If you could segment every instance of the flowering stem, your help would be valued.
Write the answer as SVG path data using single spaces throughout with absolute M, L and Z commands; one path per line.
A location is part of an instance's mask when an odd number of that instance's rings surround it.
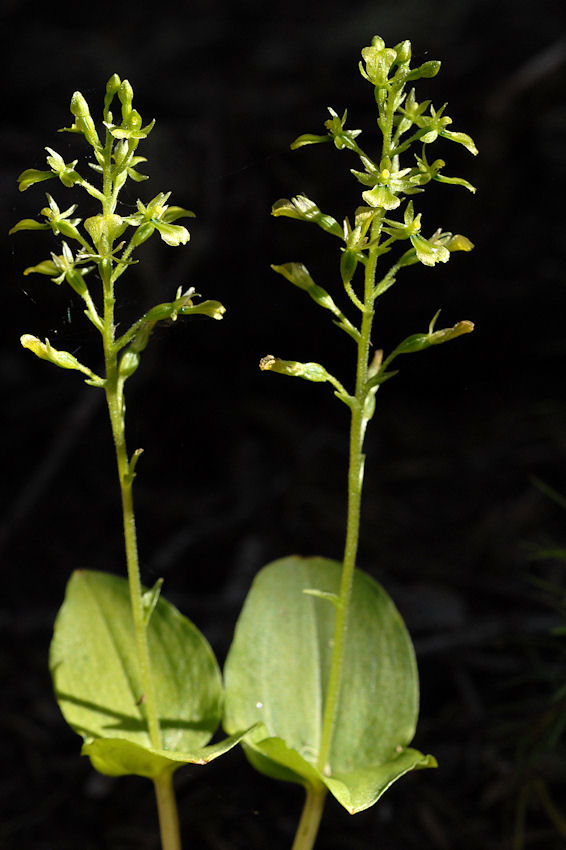
M 99 247 L 100 253 L 99 268 L 103 286 L 104 306 L 101 331 L 105 358 L 105 391 L 115 449 L 122 504 L 124 537 L 131 608 L 137 654 L 138 670 L 140 688 L 139 701 L 140 709 L 144 714 L 152 748 L 161 749 L 162 743 L 156 697 L 151 668 L 151 663 L 143 604 L 132 488 L 134 479 L 133 462 L 128 459 L 125 432 L 125 420 L 124 377 L 119 374 L 118 350 L 115 344 L 115 300 L 113 274 L 112 241 L 108 233 L 103 232 Z M 171 776 L 165 775 L 154 780 L 159 816 L 163 850 L 181 850 L 181 844 L 178 818 Z M 108 133 L 105 149 L 105 164 L 103 168 L 104 201 L 103 212 L 106 217 L 112 215 L 116 202 L 116 193 L 111 174 L 112 162 L 112 138 Z
M 364 472 L 363 442 L 367 420 L 365 413 L 371 331 L 374 315 L 374 289 L 379 236 L 382 217 L 376 216 L 372 225 L 372 240 L 376 242 L 369 254 L 365 269 L 364 292 L 364 305 L 358 345 L 355 394 L 352 400 L 351 411 L 348 488 L 347 528 L 340 588 L 336 608 L 332 655 L 328 686 L 324 706 L 321 740 L 318 759 L 318 769 L 326 775 L 330 774 L 330 753 L 337 712 L 349 607 L 359 539 L 361 500 Z

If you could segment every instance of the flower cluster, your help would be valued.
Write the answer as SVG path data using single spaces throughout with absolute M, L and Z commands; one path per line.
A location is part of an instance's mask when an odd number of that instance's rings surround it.
M 190 210 L 167 204 L 171 193 L 160 193 L 147 203 L 137 200 L 137 212 L 122 217 L 117 210 L 118 195 L 128 178 L 137 183 L 148 179 L 137 168 L 146 158 L 137 154 L 138 145 L 153 130 L 154 120 L 144 126 L 140 113 L 133 107 L 133 91 L 130 83 L 114 74 L 108 81 L 105 92 L 102 124 L 105 132 L 99 134 L 84 96 L 78 91 L 72 95 L 70 106 L 73 123 L 61 131 L 81 135 L 91 147 L 94 158 L 88 166 L 101 177 L 98 187 L 78 172 L 78 159 L 66 163 L 59 153 L 48 146 L 46 161 L 49 170 L 27 169 L 18 178 L 20 192 L 39 182 L 57 179 L 67 188 L 78 186 L 100 203 L 101 212 L 84 220 L 75 216 L 76 203 L 62 211 L 51 194 L 47 194 L 47 205 L 39 212 L 44 220 L 22 219 L 11 229 L 10 233 L 26 230 L 47 230 L 62 238 L 60 253 L 51 252 L 51 257 L 27 268 L 23 274 L 37 273 L 49 276 L 57 285 L 65 281 L 85 300 L 87 317 L 102 332 L 104 321 L 89 290 L 85 276 L 94 269 L 98 269 L 104 295 L 103 301 L 113 300 L 113 284 L 134 261 L 133 252 L 156 232 L 168 246 L 186 245 L 190 237 L 188 229 L 176 221 L 195 215 Z M 193 311 L 221 318 L 224 309 L 217 302 L 189 303 L 186 297 L 181 304 L 179 292 L 175 301 L 154 309 L 170 318 Z M 30 336 L 25 334 L 26 346 L 43 358 L 62 366 L 70 362 L 63 351 L 60 357 L 51 346 L 29 345 Z M 142 326 L 147 337 L 158 319 L 149 318 L 147 314 L 116 342 L 118 349 L 131 342 Z M 117 98 L 119 105 L 115 115 L 111 110 Z
M 475 156 L 477 149 L 471 137 L 464 133 L 448 130 L 453 120 L 445 114 L 446 104 L 437 110 L 429 101 L 417 102 L 414 87 L 405 92 L 406 83 L 420 78 L 436 76 L 441 62 L 429 61 L 411 70 L 411 43 L 405 40 L 393 48 L 386 47 L 382 38 L 374 37 L 370 46 L 363 49 L 360 70 L 363 77 L 373 84 L 378 112 L 378 126 L 383 137 L 381 155 L 377 160 L 362 149 L 358 141 L 362 130 L 346 130 L 347 110 L 341 115 L 329 107 L 330 118 L 325 122 L 326 135 L 302 134 L 291 144 L 292 149 L 332 141 L 338 150 L 349 150 L 358 155 L 363 169 L 351 169 L 352 173 L 364 188 L 362 195 L 363 206 L 356 211 L 356 222 L 364 220 L 366 232 L 374 214 L 381 216 L 399 208 L 407 197 L 421 192 L 426 184 L 432 181 L 461 185 L 473 193 L 476 189 L 464 178 L 447 176 L 442 173 L 445 163 L 441 158 L 429 162 L 426 148 L 441 138 L 461 144 Z M 421 232 L 420 215 L 414 216 L 412 201 L 407 202 L 402 223 L 383 219 L 383 232 L 389 234 L 392 240 L 410 239 L 417 260 L 428 266 L 448 261 L 450 249 L 437 235 L 427 239 Z M 312 220 L 327 231 L 344 238 L 346 252 L 352 252 L 353 232 L 360 232 L 359 224 L 353 230 L 346 219 L 343 231 L 333 217 L 323 214 L 309 198 L 302 196 L 289 201 L 283 198 L 274 205 L 272 214 Z M 413 154 L 413 162 L 401 163 L 401 157 L 411 146 L 419 144 L 421 150 Z M 355 251 L 357 261 L 363 261 L 369 244 L 366 240 L 362 248 L 358 245 Z
M 377 35 L 361 52 L 360 73 L 373 85 L 380 142 L 377 155 L 372 155 L 361 144 L 361 129 L 347 129 L 347 112 L 329 108 L 330 117 L 325 121 L 326 134 L 302 134 L 291 144 L 292 149 L 330 142 L 339 150 L 346 150 L 358 157 L 358 166 L 349 170 L 361 186 L 361 202 L 351 219 L 347 217 L 342 221 L 322 211 L 314 201 L 303 195 L 277 200 L 271 214 L 313 223 L 340 241 L 340 274 L 346 294 L 363 316 L 373 315 L 375 300 L 394 284 L 400 269 L 418 263 L 430 267 L 447 262 L 454 251 L 471 251 L 473 244 L 467 237 L 437 229 L 430 235 L 423 233 L 422 214 L 415 211 L 413 198 L 432 182 L 458 185 L 473 193 L 475 189 L 465 178 L 444 175 L 445 159 L 429 157 L 431 145 L 442 140 L 459 144 L 475 156 L 477 149 L 470 135 L 451 130 L 452 120 L 446 113 L 446 104 L 437 109 L 429 100 L 419 102 L 411 82 L 436 76 L 441 62 L 429 61 L 411 69 L 411 45 L 408 40 L 389 48 Z M 334 312 L 335 324 L 359 343 L 362 331 L 346 318 L 327 291 L 315 282 L 301 263 L 287 263 L 271 266 L 275 271 L 306 292 L 321 306 Z M 371 391 L 393 374 L 385 369 L 397 355 L 447 341 L 471 330 L 473 324 L 466 322 L 441 331 L 418 334 L 396 348 L 387 359 L 381 355 L 367 390 Z M 326 380 L 319 371 L 275 358 L 270 358 L 261 368 L 316 380 Z M 376 276 L 377 260 L 403 242 L 408 243 L 381 279 Z M 364 271 L 363 287 L 356 284 L 356 274 L 360 268 Z M 337 395 L 347 402 L 350 397 L 338 389 Z

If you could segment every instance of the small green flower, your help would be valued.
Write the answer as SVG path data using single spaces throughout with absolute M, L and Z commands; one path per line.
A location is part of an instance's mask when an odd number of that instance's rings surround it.
M 324 123 L 334 141 L 336 148 L 340 150 L 347 148 L 356 151 L 360 150 L 354 140 L 362 133 L 361 129 L 351 130 L 346 130 L 344 126 L 347 119 L 347 109 L 340 118 L 335 110 L 329 107 L 328 110 L 332 117 Z
M 392 159 L 385 157 L 381 162 L 378 169 L 371 163 L 364 159 L 366 173 L 351 170 L 359 181 L 366 185 L 373 185 L 373 188 L 362 193 L 363 200 L 371 207 L 380 207 L 386 210 L 392 210 L 397 208 L 401 202 L 400 196 L 418 191 L 409 180 L 413 170 L 409 168 L 400 169 L 397 156 Z
M 120 125 L 113 124 L 109 122 L 103 122 L 113 137 L 117 139 L 125 139 L 137 141 L 146 138 L 154 127 L 155 121 L 153 120 L 143 128 L 141 116 L 137 110 L 132 109 L 126 120 Z
M 273 216 L 284 216 L 296 219 L 315 223 L 324 230 L 340 238 L 342 237 L 342 229 L 337 221 L 332 216 L 322 213 L 316 204 L 307 197 L 302 194 L 290 199 L 280 199 L 273 204 L 272 211 Z
M 397 51 L 393 48 L 385 48 L 385 42 L 379 37 L 375 36 L 372 40 L 371 46 L 363 48 L 361 52 L 365 67 L 360 63 L 360 71 L 363 77 L 377 87 L 384 87 L 388 81 L 389 71 L 397 59 Z
M 170 196 L 170 193 L 160 193 L 151 200 L 146 207 L 139 199 L 136 204 L 139 212 L 122 220 L 127 223 L 144 229 L 142 242 L 149 237 L 154 229 L 158 231 L 163 241 L 168 245 L 175 246 L 188 243 L 190 237 L 189 231 L 183 226 L 171 224 L 180 217 L 194 217 L 194 213 L 181 207 L 167 205 L 166 202 Z M 139 238 L 136 244 L 141 244 Z
M 355 140 L 359 135 L 363 132 L 359 129 L 355 130 L 346 130 L 344 126 L 347 118 L 347 109 L 344 112 L 341 118 L 334 109 L 329 107 L 328 110 L 331 116 L 324 124 L 328 131 L 328 135 L 303 134 L 293 141 L 290 147 L 294 150 L 306 145 L 322 143 L 332 140 L 338 150 L 348 149 L 361 153 Z
M 413 201 L 409 201 L 404 212 L 404 223 L 402 224 L 394 220 L 384 219 L 382 230 L 398 240 L 408 239 L 420 232 L 421 224 L 421 213 L 414 215 Z
M 426 144 L 433 143 L 440 136 L 463 145 L 475 156 L 478 152 L 477 147 L 470 136 L 464 133 L 451 131 L 446 128 L 452 123 L 452 119 L 443 113 L 447 105 L 446 103 L 437 111 L 431 103 L 430 108 L 430 115 L 415 114 L 411 116 L 414 124 L 422 130 L 426 130 L 424 134 L 420 136 L 420 141 Z
M 22 274 L 26 275 L 36 273 L 48 275 L 55 284 L 61 284 L 65 279 L 77 293 L 82 296 L 86 293 L 87 289 L 84 279 L 84 275 L 91 271 L 92 267 L 82 267 L 87 260 L 87 256 L 80 253 L 75 258 L 67 243 L 62 241 L 62 255 L 51 254 L 52 259 L 44 261 L 32 267 L 26 268 Z
M 75 171 L 75 167 L 78 161 L 77 159 L 70 163 L 66 164 L 61 156 L 49 146 L 45 149 L 51 154 L 47 158 L 47 163 L 51 169 L 66 187 L 70 188 L 78 182 L 82 180 L 81 176 Z
M 426 154 L 424 144 L 423 146 L 422 158 L 415 154 L 417 162 L 417 168 L 410 181 L 415 185 L 421 186 L 426 184 L 431 180 L 435 180 L 443 183 L 461 185 L 473 193 L 477 190 L 473 185 L 463 178 L 445 176 L 440 173 L 445 164 L 444 160 L 438 159 L 429 164 L 426 158 Z
M 59 350 L 52 347 L 48 339 L 43 343 L 36 337 L 30 334 L 23 334 L 20 339 L 21 345 L 25 348 L 31 350 L 36 356 L 62 368 L 80 371 L 87 376 L 86 382 L 92 386 L 103 387 L 105 381 L 79 361 L 73 355 L 66 351 Z
M 417 259 L 425 265 L 433 266 L 438 262 L 447 262 L 451 252 L 445 244 L 444 235 L 438 230 L 431 239 L 425 239 L 421 234 L 421 212 L 414 216 L 413 204 L 410 200 L 404 212 L 404 223 L 384 219 L 383 231 L 387 233 L 393 238 L 398 240 L 409 239 L 416 253 Z
M 444 263 L 448 261 L 450 256 L 450 250 L 438 240 L 432 239 L 428 240 L 418 233 L 410 237 L 410 241 L 415 249 L 418 260 L 425 265 L 431 267 L 440 262 Z

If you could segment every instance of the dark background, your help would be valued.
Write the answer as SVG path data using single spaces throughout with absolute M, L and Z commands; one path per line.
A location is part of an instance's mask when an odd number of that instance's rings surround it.
M 471 237 L 476 250 L 433 270 L 418 266 L 406 272 L 380 304 L 373 341 L 388 350 L 408 334 L 424 330 L 440 306 L 442 327 L 468 318 L 477 324 L 473 335 L 401 362 L 401 374 L 379 392 L 377 413 L 368 433 L 364 510 L 359 565 L 388 587 L 414 636 L 422 680 L 422 714 L 414 745 L 437 756 L 440 770 L 416 774 L 397 783 L 375 808 L 352 819 L 330 799 L 317 846 L 321 850 L 564 847 L 531 784 L 538 777 L 557 800 L 564 799 L 564 747 L 544 748 L 545 736 L 564 716 L 562 645 L 547 632 L 560 621 L 533 578 L 562 586 L 561 560 L 532 558 L 539 550 L 564 545 L 564 511 L 533 482 L 533 476 L 566 493 L 564 197 L 566 186 L 566 14 L 562 0 L 518 3 L 507 0 L 397 0 L 393 2 L 164 2 L 147 9 L 119 3 L 90 5 L 87 16 L 64 6 L 6 1 L 0 6 L 2 104 L 0 233 L 45 204 L 43 185 L 18 194 L 16 176 L 27 167 L 44 168 L 45 144 L 83 165 L 86 148 L 78 137 L 55 133 L 70 122 L 68 102 L 78 88 L 99 116 L 106 79 L 115 72 L 133 83 L 136 108 L 157 126 L 142 147 L 151 181 L 133 187 L 123 206 L 173 188 L 172 202 L 196 210 L 190 246 L 173 250 L 154 237 L 119 289 L 124 319 L 171 297 L 181 284 L 227 305 L 223 322 L 188 320 L 156 331 L 138 372 L 128 384 L 129 445 L 144 448 L 135 489 L 144 582 L 166 577 L 166 595 L 204 631 L 222 664 L 247 587 L 261 565 L 291 552 L 341 558 L 344 531 L 347 415 L 327 387 L 258 372 L 257 361 L 266 353 L 323 363 L 347 382 L 351 347 L 313 303 L 269 269 L 269 264 L 301 259 L 319 282 L 340 297 L 336 242 L 316 228 L 269 216 L 275 199 L 303 192 L 340 220 L 356 208 L 359 188 L 347 172 L 356 160 L 327 146 L 289 152 L 289 143 L 302 132 L 321 132 L 327 106 L 350 109 L 349 127 L 361 127 L 369 147 L 375 119 L 372 89 L 357 73 L 359 52 L 377 32 L 390 44 L 409 38 L 416 58 L 443 60 L 442 72 L 417 90 L 437 106 L 448 100 L 454 129 L 471 133 L 481 151 L 475 160 L 460 146 L 440 142 L 432 150 L 447 161 L 446 173 L 465 176 L 479 188 L 475 197 L 460 188 L 435 184 L 415 201 L 428 235 L 439 226 Z M 123 850 L 158 847 L 151 783 L 133 777 L 116 781 L 95 775 L 54 703 L 46 663 L 52 624 L 70 572 L 78 566 L 123 571 L 117 484 L 102 394 L 20 349 L 19 334 L 30 331 L 97 367 L 100 354 L 77 297 L 41 276 L 22 277 L 22 270 L 48 257 L 55 244 L 46 234 L 20 233 L 4 241 L 0 369 L 2 453 L 0 644 L 2 767 L 0 775 L 0 846 L 20 850 Z M 178 773 L 179 806 L 187 846 L 226 850 L 290 847 L 302 800 L 302 791 L 261 778 L 237 750 L 206 768 L 188 768 Z M 54 182 L 45 186 L 65 209 L 73 194 Z M 526 815 L 522 845 L 516 827 L 524 803 Z

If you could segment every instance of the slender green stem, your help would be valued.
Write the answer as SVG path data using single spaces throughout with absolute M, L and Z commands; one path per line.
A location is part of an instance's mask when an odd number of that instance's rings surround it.
M 115 299 L 112 278 L 112 243 L 108 234 L 104 234 L 99 247 L 101 258 L 99 267 L 103 286 L 104 308 L 102 323 L 102 335 L 105 360 L 105 390 L 115 448 L 122 503 L 124 536 L 130 597 L 139 668 L 140 684 L 142 691 L 139 698 L 146 718 L 152 747 L 161 748 L 161 739 L 157 707 L 152 678 L 147 633 L 144 617 L 132 489 L 133 477 L 130 470 L 125 437 L 125 407 L 123 391 L 123 381 L 120 377 L 115 346 L 115 321 L 114 317 Z M 112 177 L 112 136 L 107 132 L 104 154 L 103 177 L 103 215 L 111 215 L 115 207 L 116 201 Z
M 316 839 L 322 815 L 327 792 L 325 787 L 321 785 L 320 787 L 314 788 L 310 786 L 306 786 L 306 798 L 300 821 L 296 832 L 292 850 L 312 850 Z
M 125 434 L 123 385 L 119 378 L 116 357 L 113 348 L 113 299 L 108 297 L 105 301 L 104 332 L 106 359 L 106 396 L 115 447 L 122 502 L 124 536 L 129 587 L 132 612 L 138 659 L 139 672 L 142 691 L 140 698 L 143 704 L 151 742 L 153 747 L 160 748 L 161 744 L 158 715 L 151 671 L 147 632 L 144 621 L 135 518 L 132 493 L 132 478 L 127 453 Z
M 101 321 L 93 305 L 87 302 L 92 319 L 99 319 L 105 358 L 105 390 L 115 448 L 122 503 L 124 537 L 130 598 L 141 692 L 139 696 L 140 707 L 145 717 L 152 748 L 162 749 L 162 742 L 156 696 L 153 679 L 142 593 L 132 489 L 134 476 L 133 463 L 128 457 L 125 433 L 124 377 L 120 375 L 118 358 L 120 347 L 116 345 L 114 274 L 112 252 L 112 238 L 104 231 L 98 247 L 101 258 L 99 266 L 103 289 L 104 307 Z M 154 780 L 160 826 L 162 850 L 181 850 L 180 829 L 171 773 L 166 773 Z M 107 131 L 103 160 L 103 216 L 114 214 L 119 186 L 113 181 L 112 160 L 113 139 Z
M 369 254 L 365 269 L 364 288 L 364 306 L 358 348 L 356 375 L 356 388 L 351 409 L 348 492 L 347 528 L 339 598 L 336 609 L 332 654 L 328 685 L 324 707 L 320 748 L 317 765 L 320 771 L 328 775 L 330 771 L 329 759 L 338 706 L 350 598 L 354 575 L 359 537 L 361 501 L 364 471 L 363 441 L 366 427 L 365 404 L 367 392 L 369 353 L 374 312 L 373 308 L 375 279 L 381 218 L 376 216 L 372 225 L 372 240 L 376 243 Z
M 172 774 L 168 772 L 155 779 L 154 780 L 154 785 L 159 817 L 161 841 L 162 850 L 181 850 L 181 844 L 179 820 L 174 791 Z

